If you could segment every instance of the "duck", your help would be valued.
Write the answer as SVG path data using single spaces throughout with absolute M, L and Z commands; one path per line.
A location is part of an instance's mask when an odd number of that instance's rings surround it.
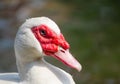
M 60 61 L 67 66 L 70 66 L 68 67 L 78 70 L 76 71 L 81 71 L 82 67 L 81 65 L 69 51 L 70 47 L 69 43 L 66 40 L 64 36 L 61 32 L 58 26 L 54 21 L 47 17 L 43 16 L 41 17 L 36 17 L 27 19 L 19 28 L 15 38 L 14 46 L 16 61 L 17 68 L 18 70 L 18 74 L 17 72 L 9 73 L 0 73 L 0 84 L 75 84 L 75 83 L 71 75 L 67 72 L 47 62 L 44 58 L 47 57 L 52 57 Z

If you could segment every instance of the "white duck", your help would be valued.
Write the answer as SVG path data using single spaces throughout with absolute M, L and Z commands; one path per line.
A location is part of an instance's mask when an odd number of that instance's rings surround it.
M 74 80 L 73 80 L 71 75 L 63 70 L 48 63 L 44 60 L 44 56 L 50 56 L 56 58 L 60 61 L 69 66 L 72 68 L 77 69 L 79 72 L 81 69 L 81 65 L 77 61 L 69 52 L 69 45 L 65 39 L 64 38 L 55 22 L 54 22 L 50 19 L 46 17 L 35 17 L 37 18 L 33 18 L 26 20 L 26 21 L 19 29 L 15 39 L 15 43 L 14 47 L 15 49 L 16 61 L 18 69 L 19 74 L 17 73 L 6 73 L 0 74 L 0 84 L 75 84 Z

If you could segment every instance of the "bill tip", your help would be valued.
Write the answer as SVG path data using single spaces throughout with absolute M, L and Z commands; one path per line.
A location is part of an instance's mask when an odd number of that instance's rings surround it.
M 79 72 L 82 70 L 82 67 L 80 63 L 79 65 L 77 65 L 75 69 Z

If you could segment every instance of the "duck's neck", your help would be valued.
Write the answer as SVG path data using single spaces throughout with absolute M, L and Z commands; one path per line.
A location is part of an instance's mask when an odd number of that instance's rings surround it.
M 42 60 L 37 60 L 30 63 L 26 63 L 22 64 L 24 63 L 18 63 L 20 62 L 17 63 L 18 69 L 21 79 L 21 81 L 22 81 L 26 84 L 74 84 L 74 82 L 72 78 L 69 74 L 58 68 L 44 61 L 44 59 L 40 59 Z
M 47 69 L 47 64 L 43 58 L 41 59 L 37 59 L 30 62 L 26 61 L 28 62 L 17 60 L 17 66 L 21 81 L 28 80 L 30 80 L 35 77 L 35 79 L 38 75 L 39 77 L 41 73 L 41 69 Z
M 19 73 L 20 75 L 21 81 L 22 81 L 26 84 L 50 84 L 48 83 L 53 84 L 54 84 L 54 81 L 56 81 L 59 83 L 57 84 L 61 84 L 61 82 L 55 73 L 56 73 L 58 72 L 54 69 L 56 68 L 46 62 L 45 63 L 44 59 L 39 59 L 41 60 L 37 60 L 30 63 L 22 63 L 18 62 L 17 64 Z M 45 82 L 50 81 L 47 83 Z M 55 72 L 53 71 L 55 70 Z

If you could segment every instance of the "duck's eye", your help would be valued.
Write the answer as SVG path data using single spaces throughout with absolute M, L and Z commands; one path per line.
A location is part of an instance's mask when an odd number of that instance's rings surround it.
M 40 31 L 39 29 L 39 31 L 42 36 L 46 36 L 46 31 L 41 29 Z

